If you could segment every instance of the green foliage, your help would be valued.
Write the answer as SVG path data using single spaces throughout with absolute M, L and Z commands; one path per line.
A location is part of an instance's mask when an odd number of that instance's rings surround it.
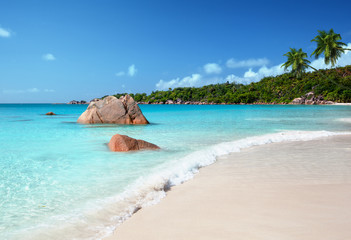
M 193 102 L 222 103 L 235 104 L 244 103 L 248 104 L 253 103 L 289 103 L 295 98 L 300 97 L 311 91 L 317 96 L 322 95 L 327 100 L 338 102 L 351 102 L 351 65 L 334 69 L 320 70 L 308 73 L 302 73 L 301 78 L 297 78 L 293 75 L 289 73 L 284 74 L 274 77 L 265 77 L 258 82 L 247 85 L 226 82 L 228 83 L 209 85 L 198 88 L 191 87 L 177 88 L 166 91 L 155 91 L 148 95 L 144 93 L 131 94 L 137 102 L 163 103 L 169 100 L 177 101 L 178 99 L 184 102 L 189 101 Z M 113 95 L 118 98 L 126 93 Z
M 310 62 L 310 61 L 305 58 L 307 58 L 307 54 L 305 52 L 304 53 L 300 47 L 299 51 L 294 48 L 290 48 L 290 51 L 282 56 L 285 56 L 289 59 L 280 67 L 284 67 L 285 71 L 286 70 L 290 67 L 292 68 L 291 73 L 298 78 L 301 78 L 302 75 L 309 66 Z
M 317 43 L 317 47 L 311 56 L 315 55 L 316 60 L 320 55 L 324 54 L 324 58 L 325 62 L 327 65 L 331 63 L 332 66 L 335 66 L 337 59 L 343 54 L 346 49 L 343 47 L 347 46 L 345 43 L 338 41 L 342 39 L 340 34 L 338 34 L 334 33 L 333 29 L 330 29 L 329 32 L 323 31 L 318 30 L 319 35 L 317 35 L 314 39 L 310 40 Z

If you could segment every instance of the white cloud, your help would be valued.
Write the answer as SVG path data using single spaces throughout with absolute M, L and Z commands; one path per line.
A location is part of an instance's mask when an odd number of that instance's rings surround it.
M 48 61 L 52 61 L 56 60 L 55 56 L 53 54 L 49 53 L 45 54 L 42 56 L 43 60 Z
M 225 82 L 227 82 L 227 81 L 231 83 L 232 82 L 234 82 L 240 84 L 248 84 L 252 81 L 251 80 L 250 78 L 240 77 L 233 74 L 228 75 L 225 79 Z
M 138 70 L 136 68 L 134 64 L 133 64 L 129 66 L 127 70 L 127 72 L 123 71 L 120 71 L 114 75 L 117 75 L 115 76 L 119 77 L 127 75 L 131 77 L 135 76 L 135 74 L 136 74 Z
M 130 67 L 129 65 L 128 71 L 128 75 L 132 77 L 136 74 L 137 70 L 134 64 L 133 63 Z
M 256 78 L 258 75 L 258 73 L 253 72 L 251 68 L 250 67 L 249 71 L 245 72 L 244 74 L 244 78 Z
M 253 59 L 243 60 L 239 61 L 232 58 L 226 62 L 226 66 L 229 68 L 238 68 L 253 67 L 257 67 L 264 66 L 269 64 L 269 60 L 267 58 L 263 58 Z
M 280 64 L 269 68 L 265 66 L 264 66 L 260 68 L 256 72 L 252 70 L 252 68 L 245 72 L 242 78 L 240 78 L 235 79 L 240 81 L 236 81 L 237 83 L 248 84 L 252 82 L 256 82 L 261 80 L 262 78 L 270 76 L 276 76 L 284 73 L 284 69 L 282 68 L 281 67 L 282 64 Z
M 11 32 L 10 31 L 0 27 L 0 37 L 9 38 L 11 36 Z
M 282 65 L 280 64 L 275 66 L 268 68 L 265 66 L 259 68 L 257 72 L 253 71 L 252 68 L 251 68 L 243 74 L 243 77 L 240 77 L 233 74 L 228 75 L 225 79 L 226 81 L 233 82 L 241 84 L 249 84 L 252 82 L 257 82 L 261 80 L 262 78 L 270 76 L 276 76 L 284 73 L 284 69 L 280 67 Z
M 215 63 L 210 63 L 206 64 L 203 66 L 204 70 L 207 74 L 218 74 L 222 72 L 222 68 L 217 64 Z
M 121 71 L 117 73 L 116 74 L 117 77 L 124 76 L 125 74 L 125 72 L 123 71 Z
M 169 81 L 160 80 L 156 85 L 156 88 L 159 90 L 168 90 L 169 88 L 186 87 L 191 87 L 199 85 L 201 81 L 202 77 L 200 74 L 193 74 L 190 76 L 188 76 L 181 79 L 179 78 L 173 79 Z

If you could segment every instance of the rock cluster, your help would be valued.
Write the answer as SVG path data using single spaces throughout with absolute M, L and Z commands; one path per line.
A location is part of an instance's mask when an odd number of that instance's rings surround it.
M 68 104 L 89 104 L 87 102 L 83 100 L 81 101 L 80 101 L 73 100 L 67 103 Z
M 128 95 L 124 95 L 119 99 L 113 96 L 106 97 L 102 100 L 94 101 L 90 103 L 86 111 L 81 114 L 77 121 L 78 123 L 87 124 L 100 124 L 104 123 L 113 124 L 147 124 L 149 123 L 142 113 L 139 107 L 132 97 Z
M 171 100 L 168 100 L 164 102 L 160 101 L 161 102 L 154 102 L 152 103 L 148 101 L 149 102 L 138 102 L 138 104 L 146 104 L 161 105 L 166 104 L 173 105 L 177 104 L 176 105 L 184 104 L 182 105 L 214 105 L 227 104 L 225 103 L 221 103 L 219 104 L 211 102 L 210 103 L 197 101 L 183 101 L 179 99 L 175 101 Z
M 314 92 L 310 92 L 301 97 L 293 99 L 294 100 L 290 103 L 292 104 L 299 105 L 299 104 L 312 105 L 321 105 L 330 104 L 334 104 L 334 102 L 330 101 L 326 101 L 322 95 L 320 95 L 316 97 L 314 94 Z
M 135 139 L 125 135 L 124 135 L 117 134 L 113 136 L 108 144 L 108 148 L 109 147 L 111 151 L 119 152 L 123 152 L 141 150 L 155 150 L 160 149 L 157 145 L 141 140 Z

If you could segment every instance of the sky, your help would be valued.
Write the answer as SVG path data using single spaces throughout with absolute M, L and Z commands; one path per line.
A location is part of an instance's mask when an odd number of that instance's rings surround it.
M 332 28 L 342 36 L 342 41 L 351 47 L 351 16 L 349 12 L 351 1 L 343 1 L 336 3 L 328 1 L 265 1 L 203 0 L 199 1 L 183 0 L 144 1 L 128 0 L 69 0 L 27 0 L 0 0 L 0 103 L 62 103 L 74 100 L 84 100 L 89 101 L 94 98 L 117 93 L 150 93 L 156 90 L 166 90 L 177 87 L 201 86 L 229 81 L 247 84 L 254 81 L 258 81 L 265 76 L 270 76 L 285 73 L 280 66 L 287 59 L 283 55 L 291 48 L 301 48 L 310 55 L 317 46 L 311 40 L 318 34 L 317 30 L 328 30 Z M 351 52 L 347 52 L 339 59 L 338 66 L 351 65 Z M 327 68 L 322 59 L 309 58 L 315 68 Z

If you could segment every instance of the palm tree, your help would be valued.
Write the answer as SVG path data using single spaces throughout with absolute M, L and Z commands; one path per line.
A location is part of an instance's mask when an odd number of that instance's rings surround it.
M 322 31 L 318 30 L 319 33 L 320 34 L 310 41 L 315 42 L 317 43 L 317 47 L 315 51 L 311 54 L 311 56 L 315 55 L 316 60 L 320 55 L 324 53 L 324 59 L 326 65 L 327 63 L 327 66 L 330 62 L 332 66 L 335 66 L 337 59 L 343 54 L 345 50 L 350 50 L 351 52 L 351 49 L 344 48 L 344 46 L 348 46 L 345 43 L 338 41 L 342 39 L 340 35 L 341 34 L 338 34 L 334 33 L 333 29 L 330 29 L 328 33 L 326 31 Z
M 294 48 L 290 48 L 290 51 L 282 56 L 285 56 L 289 59 L 280 67 L 284 67 L 284 70 L 286 70 L 291 66 L 292 68 L 291 73 L 295 75 L 297 78 L 301 78 L 302 75 L 305 71 L 309 67 L 315 70 L 317 70 L 316 69 L 310 66 L 310 61 L 306 59 L 307 57 L 307 53 L 303 52 L 301 48 L 298 50 L 297 50 Z

